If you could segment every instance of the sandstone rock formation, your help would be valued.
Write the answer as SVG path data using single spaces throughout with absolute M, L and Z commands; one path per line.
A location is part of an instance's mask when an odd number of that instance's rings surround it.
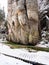
M 29 43 L 34 45 L 35 44 L 39 41 L 40 36 L 39 35 L 39 31 L 38 27 L 39 23 L 38 12 L 38 7 L 37 0 L 8 0 L 8 40 L 10 40 L 14 42 L 18 42 L 19 44 L 19 42 L 24 44 L 28 44 Z

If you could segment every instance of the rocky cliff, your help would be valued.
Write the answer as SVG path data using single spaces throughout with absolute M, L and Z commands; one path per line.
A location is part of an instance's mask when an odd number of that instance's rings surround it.
M 35 44 L 39 41 L 40 36 L 39 35 L 39 31 L 38 27 L 39 23 L 38 12 L 38 7 L 37 0 L 8 0 L 8 40 L 12 40 L 11 41 L 20 43 L 27 44 L 29 43 L 34 45 Z

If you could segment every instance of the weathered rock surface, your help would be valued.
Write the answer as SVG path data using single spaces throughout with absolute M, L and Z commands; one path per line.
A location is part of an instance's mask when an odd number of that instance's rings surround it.
M 39 22 L 38 13 L 38 9 L 37 0 L 8 0 L 8 40 L 10 40 L 14 42 L 19 42 L 24 44 L 28 44 L 29 43 L 34 45 L 35 44 L 39 41 L 40 35 L 39 37 L 39 32 L 38 28 Z

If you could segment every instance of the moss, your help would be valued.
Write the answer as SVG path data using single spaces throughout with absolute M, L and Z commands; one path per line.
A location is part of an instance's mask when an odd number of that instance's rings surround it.
M 5 42 L 5 44 L 10 46 L 12 48 L 22 48 L 33 49 L 39 51 L 44 51 L 49 52 L 49 48 L 43 48 L 30 45 L 24 45 L 16 43 L 10 42 Z

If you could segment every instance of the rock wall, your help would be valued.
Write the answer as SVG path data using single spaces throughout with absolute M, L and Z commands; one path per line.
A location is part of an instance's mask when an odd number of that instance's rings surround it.
M 8 38 L 7 36 L 8 40 L 12 40 L 11 41 L 20 43 L 27 44 L 29 43 L 34 45 L 35 43 L 36 45 L 39 40 L 40 39 L 38 26 L 39 24 L 38 11 L 38 7 L 37 0 L 8 0 Z

